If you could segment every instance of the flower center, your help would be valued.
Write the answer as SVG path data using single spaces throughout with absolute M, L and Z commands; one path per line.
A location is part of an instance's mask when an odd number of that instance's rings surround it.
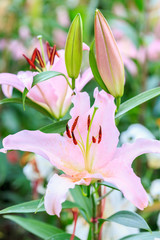
M 38 72 L 47 71 L 47 66 L 44 51 L 42 40 L 42 36 L 38 36 L 38 38 L 40 42 L 41 52 L 36 48 L 34 50 L 31 59 L 30 59 L 26 56 L 23 53 L 23 55 L 29 64 L 30 65 L 30 69 L 36 69 Z M 59 56 L 56 49 L 56 45 L 55 45 L 52 47 L 50 46 L 48 42 L 46 42 L 47 58 L 47 63 L 49 60 L 50 65 L 50 69 L 51 69 L 54 63 L 55 57 L 56 54 L 59 58 Z M 38 66 L 34 63 L 36 62 L 38 65 Z
M 66 126 L 66 133 L 69 138 L 72 138 L 74 145 L 78 145 L 78 146 L 82 152 L 85 164 L 85 169 L 89 172 L 91 172 L 94 160 L 94 156 L 90 157 L 90 151 L 92 144 L 98 144 L 101 142 L 102 138 L 102 129 L 100 125 L 99 128 L 98 135 L 96 136 L 92 136 L 91 141 L 90 138 L 91 128 L 95 114 L 98 108 L 96 107 L 95 107 L 91 118 L 89 114 L 87 120 L 87 132 L 86 145 L 83 140 L 80 132 L 77 125 L 79 117 L 79 116 L 76 117 L 71 127 L 71 131 L 69 128 L 68 123 Z M 77 129 L 80 138 L 78 141 L 76 138 L 74 132 L 75 129 Z

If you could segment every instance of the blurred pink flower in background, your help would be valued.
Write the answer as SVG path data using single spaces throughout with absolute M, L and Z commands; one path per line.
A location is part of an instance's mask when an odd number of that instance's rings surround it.
M 30 91 L 27 95 L 30 99 L 45 108 L 49 112 L 57 119 L 61 118 L 65 115 L 69 108 L 71 104 L 71 97 L 73 92 L 68 85 L 64 76 L 58 76 L 50 79 L 46 81 L 42 82 L 31 88 L 33 80 L 33 76 L 35 76 L 39 72 L 25 71 L 19 71 L 17 75 L 8 73 L 0 73 L 0 84 L 2 85 L 2 89 L 6 97 L 11 97 L 12 87 L 16 88 L 23 93 L 25 87 Z M 59 57 L 55 55 L 53 63 L 51 65 L 49 58 L 47 54 L 47 48 L 46 51 L 46 70 L 61 72 L 67 76 L 67 71 L 65 65 L 64 54 L 64 50 L 59 50 L 58 53 Z M 90 68 L 88 68 L 83 74 L 76 79 L 76 90 L 79 91 L 91 80 L 93 76 Z M 84 50 L 89 50 L 88 46 L 84 44 Z M 71 79 L 68 80 L 71 81 Z
M 64 28 L 69 28 L 70 22 L 70 21 L 69 17 L 68 12 L 65 6 L 60 6 L 56 8 L 56 10 L 57 22 Z M 54 41 L 57 46 L 57 47 L 62 48 L 64 48 L 67 36 L 67 32 L 66 32 L 62 29 L 58 28 L 54 28 L 53 33 L 53 37 Z
M 12 164 L 16 164 L 20 159 L 20 155 L 18 151 L 12 151 L 7 153 L 7 157 L 8 161 Z

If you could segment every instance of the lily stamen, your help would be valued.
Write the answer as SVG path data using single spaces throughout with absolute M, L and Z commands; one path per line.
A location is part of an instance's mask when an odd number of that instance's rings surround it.
M 45 65 L 39 50 L 36 48 L 36 55 L 40 65 L 42 68 L 45 68 Z
M 90 115 L 88 115 L 87 124 L 87 130 L 89 130 L 90 122 Z
M 73 142 L 76 146 L 78 143 L 75 137 L 74 132 L 72 132 L 72 133 Z
M 72 138 L 69 128 L 68 124 L 66 124 L 66 133 L 69 138 Z
M 101 142 L 102 138 L 102 130 L 101 126 L 100 126 L 98 138 L 98 144 Z
M 92 137 L 92 142 L 95 143 L 96 143 L 96 139 L 93 135 Z
M 32 60 L 27 57 L 23 54 L 23 55 L 29 64 L 32 68 L 36 69 L 36 67 L 34 63 L 33 64 Z
M 78 115 L 74 122 L 71 128 L 71 132 L 73 132 L 77 124 L 79 117 Z
M 49 61 L 50 59 L 50 64 L 53 65 L 56 53 L 56 45 L 54 45 L 51 53 L 50 57 Z

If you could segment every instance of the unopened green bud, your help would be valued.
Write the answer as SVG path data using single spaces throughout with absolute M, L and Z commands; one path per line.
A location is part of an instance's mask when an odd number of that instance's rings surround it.
M 70 27 L 66 42 L 65 51 L 65 62 L 68 75 L 70 78 L 75 79 L 77 78 L 80 72 L 81 65 L 82 61 L 82 49 L 83 39 L 82 20 L 80 14 L 77 14 L 72 23 Z

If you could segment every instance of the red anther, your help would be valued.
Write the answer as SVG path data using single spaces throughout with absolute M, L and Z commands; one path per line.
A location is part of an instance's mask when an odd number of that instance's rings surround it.
M 73 132 L 77 124 L 79 117 L 78 115 L 74 122 L 71 128 L 71 134 Z
M 31 60 L 33 62 L 33 64 L 36 58 L 37 53 L 37 49 L 35 48 L 32 55 Z
M 101 142 L 102 138 L 102 130 L 101 126 L 100 126 L 98 138 L 98 144 Z
M 56 51 L 56 45 L 54 45 L 51 53 L 50 60 L 50 64 L 53 65 L 55 57 Z
M 31 59 L 32 63 L 34 63 L 36 58 L 37 52 L 36 54 L 36 49 L 34 49 Z M 30 69 L 32 69 L 32 66 L 30 66 Z
M 51 53 L 51 49 L 49 48 L 51 48 L 48 42 L 46 42 L 46 46 L 47 50 L 48 59 L 50 59 Z
M 93 135 L 92 137 L 92 142 L 95 143 L 96 143 L 96 139 Z
M 44 62 L 41 56 L 40 52 L 36 47 L 36 55 L 38 60 L 41 67 L 44 68 L 45 66 Z
M 27 57 L 23 54 L 23 55 L 29 64 L 32 68 L 36 69 L 36 67 L 34 63 Z
M 76 145 L 78 144 L 74 134 L 74 132 L 72 132 L 73 143 Z
M 87 130 L 89 130 L 90 122 L 90 115 L 88 115 L 87 124 Z
M 56 53 L 57 57 L 61 57 L 60 56 L 56 50 Z
M 66 133 L 69 138 L 72 138 L 69 128 L 68 123 L 66 126 Z

